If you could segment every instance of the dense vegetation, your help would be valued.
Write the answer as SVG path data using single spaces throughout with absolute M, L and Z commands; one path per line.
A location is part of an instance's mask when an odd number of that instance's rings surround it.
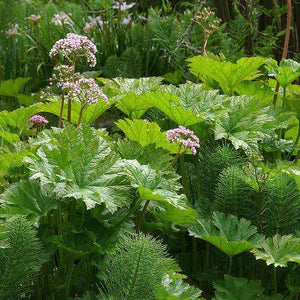
M 89 300 L 100 299 L 155 300 L 198 299 L 235 300 L 298 299 L 300 292 L 300 69 L 298 50 L 299 2 L 292 3 L 291 8 L 282 1 L 226 1 L 143 1 L 132 3 L 109 1 L 18 1 L 2 0 L 1 6 L 0 58 L 0 142 L 0 299 L 74 299 Z

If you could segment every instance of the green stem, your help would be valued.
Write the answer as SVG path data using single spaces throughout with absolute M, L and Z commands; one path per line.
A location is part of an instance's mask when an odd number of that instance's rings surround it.
M 293 154 L 293 151 L 297 148 L 300 137 L 300 120 L 299 118 L 298 125 L 298 130 L 296 138 L 291 150 L 287 158 L 287 160 L 290 160 Z
M 283 97 L 282 108 L 284 108 L 286 99 L 286 87 L 283 87 Z
M 85 107 L 85 103 L 84 105 L 81 105 L 81 107 L 78 120 L 77 127 L 79 127 L 80 123 L 81 123 L 83 111 Z
M 114 227 L 118 227 L 119 226 L 133 214 L 134 214 L 139 207 L 142 201 L 143 200 L 139 198 L 134 205 L 128 212 Z
M 71 285 L 71 281 L 74 268 L 75 264 L 74 266 L 74 262 L 72 259 L 71 262 L 69 266 L 67 275 L 66 280 L 66 284 L 65 295 L 66 299 L 69 297 Z
M 72 104 L 72 100 L 70 96 L 68 98 L 68 110 L 67 121 L 70 122 L 71 122 L 71 114 Z
M 62 123 L 63 110 L 64 104 L 65 92 L 63 89 L 62 94 L 62 98 L 60 112 L 58 124 L 58 128 L 60 128 Z
M 228 272 L 229 275 L 231 275 L 232 265 L 232 256 L 230 256 L 229 259 Z
M 38 136 L 39 128 L 37 125 L 36 129 L 35 138 Z
M 182 178 L 182 182 L 184 193 L 187 197 L 189 199 L 191 198 L 190 189 L 189 191 L 188 175 L 186 171 L 184 160 L 184 157 L 182 156 L 180 156 L 179 159 L 181 178 Z
M 294 164 L 296 164 L 300 156 L 300 149 L 297 154 L 295 159 Z
M 146 210 L 150 202 L 150 200 L 147 200 L 140 215 L 136 225 L 136 233 L 139 233 L 140 229 L 140 226 L 144 217 Z
M 193 254 L 193 268 L 195 270 L 193 270 L 195 274 L 198 270 L 197 271 L 198 263 L 198 259 L 197 244 L 197 240 L 196 238 L 192 238 L 192 242 Z
M 204 270 L 206 273 L 209 269 L 209 259 L 210 249 L 210 245 L 207 241 L 206 244 L 206 250 L 205 257 L 204 266 Z
M 174 167 L 174 166 L 178 159 L 181 153 L 180 153 L 182 145 L 180 145 L 177 152 L 172 161 L 170 165 L 172 166 L 170 167 Z
M 276 267 L 274 267 L 273 272 L 273 277 L 274 291 L 275 295 L 277 292 L 277 274 Z

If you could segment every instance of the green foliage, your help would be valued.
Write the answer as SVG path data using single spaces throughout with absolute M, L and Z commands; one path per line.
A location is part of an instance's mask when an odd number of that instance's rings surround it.
M 1 264 L 0 277 L 0 298 L 9 300 L 18 299 L 25 297 L 30 297 L 32 294 L 38 273 L 42 265 L 46 261 L 46 257 L 42 248 L 42 245 L 36 237 L 36 233 L 26 219 L 22 217 L 23 218 L 16 218 L 5 224 L 1 224 L 0 230 L 4 232 L 7 244 L 5 248 L 0 250 L 0 260 Z
M 141 77 L 142 73 L 142 62 L 141 57 L 138 51 L 133 47 L 128 47 L 122 54 L 119 58 L 114 55 L 108 57 L 105 64 L 104 69 L 104 73 L 106 77 L 111 78 L 122 77 L 126 78 L 130 78 Z
M 82 123 L 91 124 L 103 114 L 107 110 L 114 104 L 114 100 L 110 100 L 108 104 L 102 99 L 98 99 L 97 104 L 89 105 L 83 110 L 82 117 Z M 61 106 L 61 101 L 57 101 L 56 99 L 50 99 L 50 101 L 46 103 L 40 103 L 36 105 L 37 112 L 44 112 L 51 113 L 59 117 Z M 81 107 L 81 103 L 76 101 L 72 101 L 71 118 L 71 123 L 77 124 L 79 117 Z M 63 114 L 62 116 L 64 120 L 67 120 L 67 103 L 65 103 L 63 109 Z
M 224 281 L 214 283 L 214 287 L 216 290 L 214 300 L 252 300 L 265 299 L 262 293 L 263 293 L 264 289 L 261 285 L 261 280 L 248 280 L 244 278 L 239 278 L 228 275 L 224 275 Z
M 178 270 L 178 267 L 174 261 L 174 260 L 168 257 L 166 252 L 166 248 L 160 241 L 156 240 L 149 236 L 140 235 L 130 237 L 126 237 L 120 244 L 116 250 L 115 254 L 108 256 L 105 262 L 103 279 L 105 289 L 108 293 L 109 297 L 113 299 L 155 299 L 154 292 L 156 286 L 159 285 L 165 273 L 170 274 Z
M 140 145 L 145 146 L 152 144 L 155 144 L 157 148 L 162 148 L 167 150 L 173 153 L 177 153 L 179 147 L 174 144 L 170 144 L 167 139 L 165 132 L 161 132 L 158 124 L 154 122 L 149 123 L 144 120 L 134 120 L 132 121 L 128 119 L 119 120 L 116 124 L 125 134 L 131 141 L 137 141 Z
M 291 59 L 285 59 L 287 60 L 282 60 L 278 66 L 276 61 L 271 59 L 267 67 L 269 73 L 269 76 L 274 76 L 275 78 L 284 89 L 288 86 L 300 76 L 300 63 L 297 62 Z
M 72 197 L 83 201 L 88 209 L 95 207 L 96 204 L 105 204 L 106 209 L 111 212 L 116 211 L 118 207 L 129 205 L 130 201 L 128 195 L 129 191 L 128 180 L 118 172 L 116 172 L 118 164 L 118 156 L 110 149 L 109 145 L 103 138 L 99 137 L 96 131 L 86 125 L 82 125 L 77 130 L 73 125 L 68 125 L 63 129 L 57 129 L 43 133 L 43 141 L 47 140 L 47 145 L 42 145 L 37 152 L 37 158 L 28 158 L 29 168 L 33 174 L 32 178 L 40 180 L 42 185 L 48 184 L 59 197 L 69 198 Z
M 111 56 L 109 56 L 106 61 L 103 72 L 104 72 L 105 76 L 109 78 L 115 78 L 119 76 L 119 60 L 117 56 L 113 55 Z
M 11 186 L 1 197 L 1 202 L 3 206 L 0 210 L 0 214 L 13 215 L 22 215 L 27 216 L 27 218 L 34 222 L 39 221 L 39 218 L 46 215 L 51 210 L 55 209 L 58 201 L 55 194 L 53 193 L 52 189 L 49 185 L 45 185 L 41 188 L 39 181 L 35 180 L 23 180 Z
M 274 237 L 266 239 L 265 241 L 261 243 L 257 249 L 253 249 L 252 252 L 257 259 L 265 260 L 267 265 L 273 264 L 276 267 L 286 267 L 289 262 L 295 262 L 300 263 L 300 239 L 296 238 L 291 235 L 286 235 L 282 236 L 277 234 Z
M 299 229 L 300 223 L 300 199 L 299 188 L 293 178 L 286 174 L 279 174 L 268 181 L 265 188 L 265 202 L 263 210 L 263 217 L 266 223 L 265 230 L 268 235 L 273 235 L 277 233 L 282 234 L 289 234 L 294 232 Z
M 275 121 L 274 117 L 268 113 L 267 109 L 262 101 L 258 101 L 250 98 L 237 97 L 232 99 L 230 106 L 230 110 L 227 117 L 216 121 L 215 134 L 215 139 L 227 139 L 231 141 L 235 149 L 242 149 L 247 152 L 257 152 L 259 147 L 259 142 L 266 138 L 273 137 L 275 129 L 273 125 Z
M 173 94 L 178 96 L 180 105 L 184 107 L 186 110 L 190 110 L 194 112 L 197 116 L 202 118 L 207 121 L 209 120 L 213 121 L 218 118 L 226 117 L 226 110 L 227 104 L 230 100 L 230 98 L 219 94 L 218 90 L 206 90 L 203 85 L 189 82 L 184 84 L 183 84 L 176 88 L 175 86 L 171 85 L 162 87 L 165 91 Z
M 181 186 L 177 184 L 178 176 L 170 176 L 164 177 L 163 172 L 152 170 L 149 166 L 145 165 L 140 165 L 137 161 L 134 160 L 130 161 L 125 161 L 123 171 L 130 180 L 131 181 L 131 185 L 137 188 L 139 193 L 140 199 L 143 200 L 165 201 L 175 207 L 180 209 L 184 209 L 186 205 L 186 199 L 185 195 L 178 195 L 177 192 Z
M 244 171 L 237 167 L 228 167 L 221 172 L 218 178 L 218 181 L 216 189 L 216 197 L 215 201 L 214 210 L 221 211 L 227 214 L 232 214 L 240 218 L 241 217 L 246 218 L 251 220 L 255 220 L 255 204 L 254 200 L 255 194 L 254 190 L 248 185 L 247 180 L 247 176 Z
M 20 94 L 22 87 L 31 79 L 29 78 L 17 78 L 14 80 L 10 80 L 2 81 L 0 84 L 0 95 L 3 96 L 7 96 L 18 97 Z
M 183 281 L 185 277 L 176 273 L 170 275 L 168 274 L 164 275 L 162 279 L 161 285 L 156 288 L 155 293 L 155 299 L 160 300 L 177 300 L 175 299 L 184 300 L 193 300 L 198 299 L 201 294 L 201 290 L 189 285 Z
M 214 212 L 211 219 L 198 219 L 198 224 L 193 227 L 190 227 L 189 230 L 190 235 L 191 235 L 209 242 L 218 248 L 230 257 L 231 257 L 245 251 L 251 250 L 253 248 L 257 246 L 263 241 L 264 237 L 256 232 L 258 231 L 255 226 L 251 225 L 251 222 L 243 218 L 239 220 L 237 217 L 230 215 L 226 215 L 222 213 L 218 212 Z
M 141 165 L 149 165 L 153 169 L 157 171 L 161 171 L 165 173 L 172 173 L 174 172 L 171 166 L 172 157 L 168 151 L 162 148 L 157 148 L 155 144 L 150 144 L 143 146 L 137 142 L 133 141 L 125 141 L 123 140 L 119 142 L 116 150 L 120 153 L 121 157 L 128 160 L 132 160 L 136 159 Z
M 135 48 L 131 47 L 122 53 L 122 54 L 120 58 L 120 74 L 122 77 L 131 78 L 141 77 L 142 71 L 142 61 L 139 53 Z
M 233 95 L 236 88 L 244 81 L 249 81 L 254 79 L 261 75 L 257 69 L 264 64 L 265 60 L 262 58 L 258 57 L 242 58 L 237 61 L 237 63 L 225 62 L 218 61 L 209 57 L 198 56 L 188 59 L 189 65 L 191 71 L 196 77 L 200 75 L 201 79 L 206 83 L 208 83 L 202 77 L 211 79 L 217 82 L 220 86 L 224 93 L 229 95 Z
M 209 211 L 213 210 L 214 208 L 212 204 L 215 200 L 216 194 L 216 190 L 219 180 L 219 176 L 223 173 L 222 171 L 231 166 L 237 168 L 245 163 L 245 159 L 241 153 L 233 149 L 233 147 L 229 145 L 225 144 L 220 146 L 214 143 L 206 145 L 208 144 L 201 145 L 199 159 L 199 164 L 198 168 L 201 170 L 200 174 L 200 199 L 198 199 L 196 203 L 197 207 L 201 212 L 201 216 L 204 212 L 205 215 Z M 206 198 L 207 200 L 208 203 L 204 203 Z M 226 185 L 226 192 L 228 187 Z

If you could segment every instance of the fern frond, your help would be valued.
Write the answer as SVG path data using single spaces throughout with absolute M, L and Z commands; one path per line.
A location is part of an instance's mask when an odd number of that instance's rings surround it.
M 34 289 L 34 285 L 33 284 L 37 274 L 45 260 L 46 257 L 43 251 L 42 246 L 36 237 L 36 233 L 33 229 L 28 221 L 24 218 L 17 218 L 2 226 L 6 232 L 8 247 L 0 250 L 0 260 L 1 264 L 0 275 L 0 299 L 12 300 L 28 297 Z
M 179 269 L 173 259 L 169 258 L 166 251 L 166 247 L 159 241 L 149 236 L 140 235 L 136 235 L 131 237 L 127 237 L 119 246 L 116 251 L 116 253 L 108 257 L 105 263 L 103 281 L 110 298 L 108 299 L 125 299 L 129 300 L 148 299 L 155 299 L 154 294 L 154 288 L 159 285 L 165 273 L 170 274 Z
M 274 178 L 270 179 L 267 183 L 265 190 L 265 199 L 266 199 L 263 210 L 263 217 L 265 221 L 265 229 L 266 233 L 270 236 L 276 234 L 288 234 L 293 233 L 300 228 L 300 193 L 297 184 L 293 178 L 286 174 L 279 174 Z
M 222 171 L 219 177 L 217 186 L 216 191 L 215 210 L 221 211 L 225 213 L 232 214 L 238 217 L 243 217 L 252 221 L 255 220 L 255 191 L 246 183 L 247 177 L 243 170 L 239 168 L 235 167 L 229 167 Z

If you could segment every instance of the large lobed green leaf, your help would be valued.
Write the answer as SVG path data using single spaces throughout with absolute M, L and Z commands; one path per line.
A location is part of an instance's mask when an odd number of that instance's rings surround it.
M 231 257 L 245 251 L 251 250 L 260 244 L 264 239 L 262 235 L 257 233 L 257 228 L 251 224 L 251 222 L 245 219 L 241 218 L 240 220 L 236 217 L 232 215 L 226 215 L 220 212 L 214 212 L 211 219 L 198 219 L 198 224 L 194 226 L 189 228 L 189 233 L 193 236 L 207 241 L 217 247 L 227 255 Z
M 214 300 L 261 300 L 266 299 L 263 293 L 264 289 L 261 285 L 261 280 L 249 280 L 249 281 L 245 278 L 239 278 L 228 275 L 224 275 L 224 281 L 214 283 L 214 287 L 216 290 Z
M 123 171 L 126 177 L 130 178 L 132 185 L 138 189 L 141 200 L 151 200 L 165 202 L 165 201 L 175 207 L 183 210 L 186 206 L 186 199 L 185 195 L 181 194 L 177 194 L 178 190 L 182 187 L 178 184 L 178 177 L 172 177 L 166 178 L 161 171 L 157 171 L 152 169 L 147 165 L 141 165 L 135 160 L 128 160 L 123 162 Z
M 252 252 L 257 259 L 265 260 L 268 265 L 272 264 L 276 267 L 286 267 L 289 262 L 295 262 L 300 264 L 300 239 L 289 235 L 281 236 L 277 234 L 273 237 L 266 240 L 256 249 L 253 249 Z
M 235 63 L 219 61 L 209 57 L 200 56 L 196 56 L 188 59 L 190 69 L 192 73 L 196 76 L 203 76 L 218 82 L 220 86 L 224 93 L 230 95 L 234 95 L 234 92 L 241 82 L 252 80 L 260 76 L 258 69 L 265 63 L 265 59 L 261 57 L 251 57 L 247 58 L 245 57 L 240 59 Z
M 172 153 L 178 153 L 178 147 L 174 144 L 170 144 L 167 139 L 165 132 L 161 132 L 158 124 L 154 122 L 153 123 L 149 123 L 144 120 L 133 120 L 125 119 L 123 120 L 119 120 L 116 124 L 125 134 L 130 140 L 135 141 L 142 145 L 142 146 L 146 146 L 151 144 L 155 144 L 157 148 L 161 148 L 160 147 L 169 151 Z
M 0 214 L 13 215 L 26 215 L 28 219 L 32 220 L 34 222 L 38 221 L 39 217 L 46 215 L 50 211 L 56 208 L 58 200 L 52 189 L 49 185 L 44 185 L 42 189 L 41 189 L 39 181 L 35 180 L 23 180 L 18 183 L 13 185 L 2 195 L 1 194 L 0 202 L 3 206 L 0 210 Z
M 109 144 L 97 134 L 97 131 L 86 125 L 80 126 L 78 129 L 71 125 L 67 125 L 64 129 L 53 128 L 52 131 L 44 131 L 44 140 L 48 142 L 37 150 L 37 158 L 27 158 L 33 179 L 39 179 L 43 185 L 48 184 L 53 187 L 54 192 L 60 197 L 73 197 L 84 201 L 88 209 L 92 208 L 97 204 L 105 204 L 106 209 L 111 212 L 116 211 L 118 207 L 129 205 L 130 201 L 129 192 L 129 182 L 117 169 L 118 156 L 110 149 Z

